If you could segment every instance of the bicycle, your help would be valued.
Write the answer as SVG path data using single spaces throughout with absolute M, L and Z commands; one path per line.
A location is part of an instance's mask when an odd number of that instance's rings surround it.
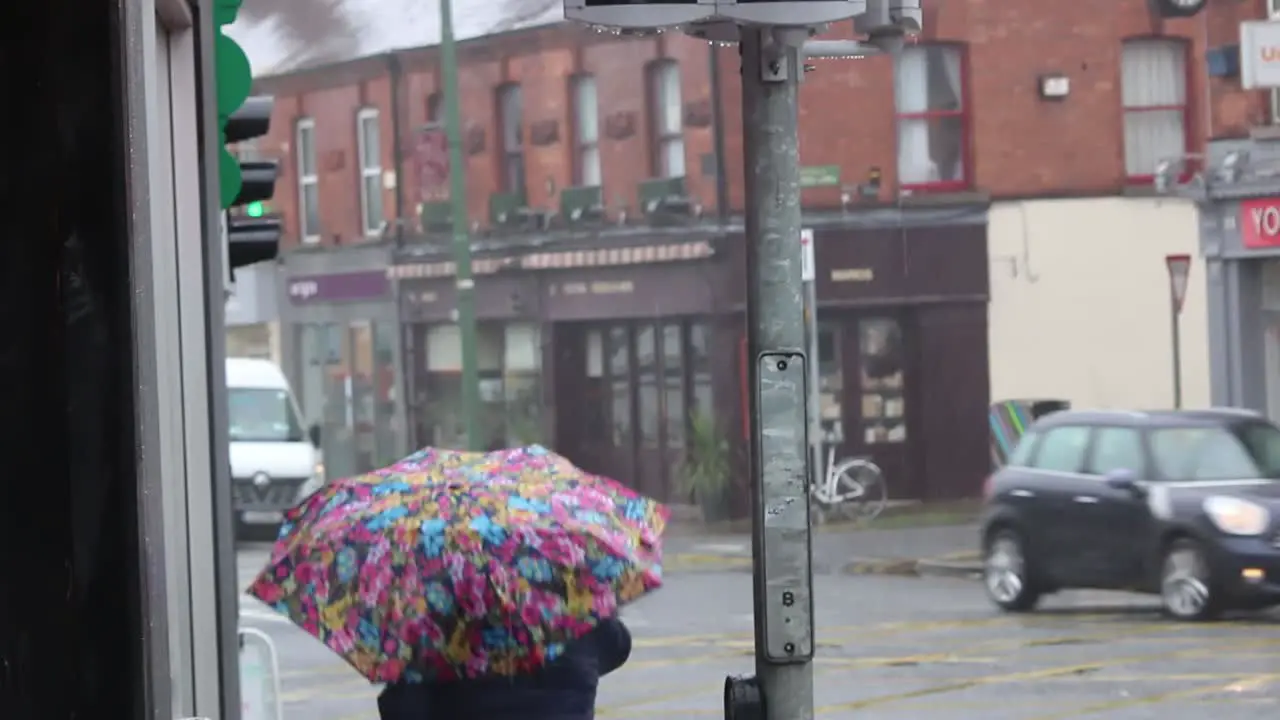
M 820 523 L 826 521 L 830 512 L 859 524 L 870 522 L 880 515 L 887 505 L 887 489 L 882 470 L 872 461 L 863 457 L 848 458 L 837 463 L 835 457 L 836 445 L 830 442 L 827 447 L 825 470 L 822 481 L 813 485 L 811 494 Z

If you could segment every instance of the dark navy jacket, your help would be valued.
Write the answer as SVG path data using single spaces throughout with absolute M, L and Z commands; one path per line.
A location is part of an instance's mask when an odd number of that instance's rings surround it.
M 565 654 L 536 674 L 511 678 L 494 678 L 434 684 L 388 686 L 377 699 L 381 720 L 593 720 L 598 679 L 620 667 L 628 660 L 631 650 L 631 636 L 625 625 L 619 620 L 608 620 L 570 647 Z

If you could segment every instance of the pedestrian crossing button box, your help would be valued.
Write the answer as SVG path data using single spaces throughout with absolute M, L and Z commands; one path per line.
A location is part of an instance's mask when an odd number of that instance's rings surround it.
M 765 658 L 772 663 L 804 663 L 813 658 L 814 647 L 810 504 L 809 499 L 810 455 L 808 441 L 808 359 L 801 351 L 764 352 L 757 356 L 755 410 L 759 418 L 755 441 L 754 486 L 758 495 L 755 529 L 760 535 L 761 560 L 756 573 L 757 592 L 765 599 L 763 623 Z

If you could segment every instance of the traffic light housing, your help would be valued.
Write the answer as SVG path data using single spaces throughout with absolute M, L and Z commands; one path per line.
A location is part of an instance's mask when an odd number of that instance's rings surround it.
M 250 96 L 252 73 L 247 56 L 237 43 L 225 35 L 225 27 L 235 22 L 242 0 L 214 0 L 214 21 L 217 28 L 214 45 L 216 90 L 220 140 L 219 167 L 220 206 L 226 213 L 225 221 L 228 271 L 233 276 L 236 269 L 276 257 L 282 230 L 280 219 L 265 214 L 263 203 L 272 198 L 278 173 L 277 163 L 268 161 L 242 162 L 231 153 L 227 145 L 254 139 L 268 134 L 274 102 L 270 96 Z
M 276 161 L 237 161 L 236 170 L 239 186 L 228 207 L 227 228 L 227 254 L 229 269 L 234 274 L 235 269 L 276 258 L 282 233 L 282 225 L 278 216 L 265 213 L 265 203 L 273 197 L 279 170 Z M 238 110 L 229 117 L 224 127 L 224 136 L 228 143 L 242 142 L 260 137 L 269 132 L 271 115 L 274 103 L 270 96 L 248 97 Z

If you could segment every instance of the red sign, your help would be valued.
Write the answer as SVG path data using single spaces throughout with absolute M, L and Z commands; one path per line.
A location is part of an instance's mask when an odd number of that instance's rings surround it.
M 419 131 L 414 152 L 414 160 L 418 176 L 420 201 L 425 202 L 447 200 L 449 196 L 449 152 L 447 135 L 443 128 L 430 127 Z
M 1269 248 L 1280 247 L 1280 198 L 1262 198 L 1242 201 L 1240 205 L 1241 211 L 1240 221 L 1243 244 L 1246 248 Z

